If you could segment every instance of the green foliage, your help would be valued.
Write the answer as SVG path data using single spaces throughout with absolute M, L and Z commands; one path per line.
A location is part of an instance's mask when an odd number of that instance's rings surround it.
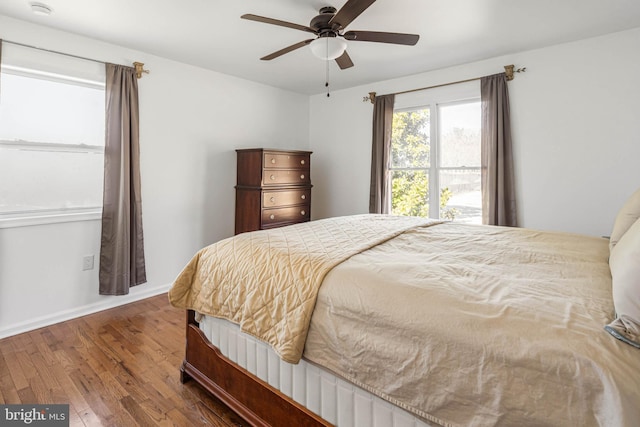
M 393 166 L 405 168 L 416 167 L 421 167 L 428 168 L 430 161 L 429 133 L 430 123 L 430 115 L 428 109 L 394 113 L 393 118 L 393 126 L 391 146 L 391 157 Z
M 398 215 L 425 217 L 429 217 L 428 194 L 428 177 L 425 171 L 394 171 L 392 178 L 392 213 Z

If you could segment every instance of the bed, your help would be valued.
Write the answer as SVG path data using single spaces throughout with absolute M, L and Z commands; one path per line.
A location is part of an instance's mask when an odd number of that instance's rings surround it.
M 529 425 L 570 426 L 581 425 L 632 426 L 640 420 L 640 350 L 634 346 L 634 309 L 619 308 L 612 289 L 611 241 L 602 238 L 503 227 L 481 226 L 386 215 L 355 215 L 248 233 L 223 240 L 199 251 L 178 277 L 168 295 L 172 305 L 187 309 L 186 355 L 182 368 L 182 380 L 194 379 L 253 425 L 371 425 L 492 426 Z M 319 378 L 318 383 L 335 383 L 332 402 L 346 411 L 323 415 L 323 392 L 298 392 L 287 378 L 302 365 L 310 369 L 304 378 Z M 248 347 L 263 357 L 265 369 L 247 360 L 242 350 Z M 635 247 L 636 241 L 624 237 L 617 245 Z M 353 415 L 360 406 L 372 409 L 370 414 Z M 271 365 L 277 374 L 267 372 Z

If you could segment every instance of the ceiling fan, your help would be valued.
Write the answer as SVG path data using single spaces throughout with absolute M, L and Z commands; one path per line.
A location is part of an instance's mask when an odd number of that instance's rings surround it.
M 324 7 L 319 10 L 319 14 L 311 20 L 309 26 L 305 26 L 276 19 L 249 14 L 242 15 L 241 19 L 245 19 L 294 29 L 314 34 L 316 38 L 308 39 L 284 48 L 261 58 L 261 60 L 270 60 L 310 44 L 311 49 L 316 56 L 326 60 L 334 59 L 341 69 L 351 68 L 354 64 L 346 51 L 346 44 L 344 40 L 386 43 L 405 45 L 415 45 L 419 39 L 419 35 L 411 34 L 352 30 L 344 31 L 349 24 L 375 2 L 375 0 L 348 0 L 339 11 L 333 7 Z

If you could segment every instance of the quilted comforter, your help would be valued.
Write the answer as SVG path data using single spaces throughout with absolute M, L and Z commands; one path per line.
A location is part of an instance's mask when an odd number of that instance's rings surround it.
M 380 215 L 357 215 L 316 221 L 287 227 L 241 234 L 218 242 L 199 251 L 178 276 L 169 292 L 169 301 L 176 307 L 194 310 L 199 313 L 226 319 L 240 325 L 241 330 L 268 343 L 283 360 L 297 364 L 302 356 L 311 317 L 319 289 L 325 275 L 336 265 L 352 256 L 392 238 L 411 228 L 436 224 L 436 221 L 417 218 Z

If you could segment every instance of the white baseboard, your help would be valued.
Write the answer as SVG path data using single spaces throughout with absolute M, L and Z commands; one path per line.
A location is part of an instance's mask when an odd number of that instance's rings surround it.
M 61 322 L 130 303 L 168 292 L 172 284 L 164 284 L 153 287 L 145 287 L 141 288 L 135 287 L 131 287 L 129 295 L 119 296 L 109 296 L 100 301 L 71 309 L 62 311 L 15 324 L 4 326 L 0 329 L 0 339 L 26 332 Z

